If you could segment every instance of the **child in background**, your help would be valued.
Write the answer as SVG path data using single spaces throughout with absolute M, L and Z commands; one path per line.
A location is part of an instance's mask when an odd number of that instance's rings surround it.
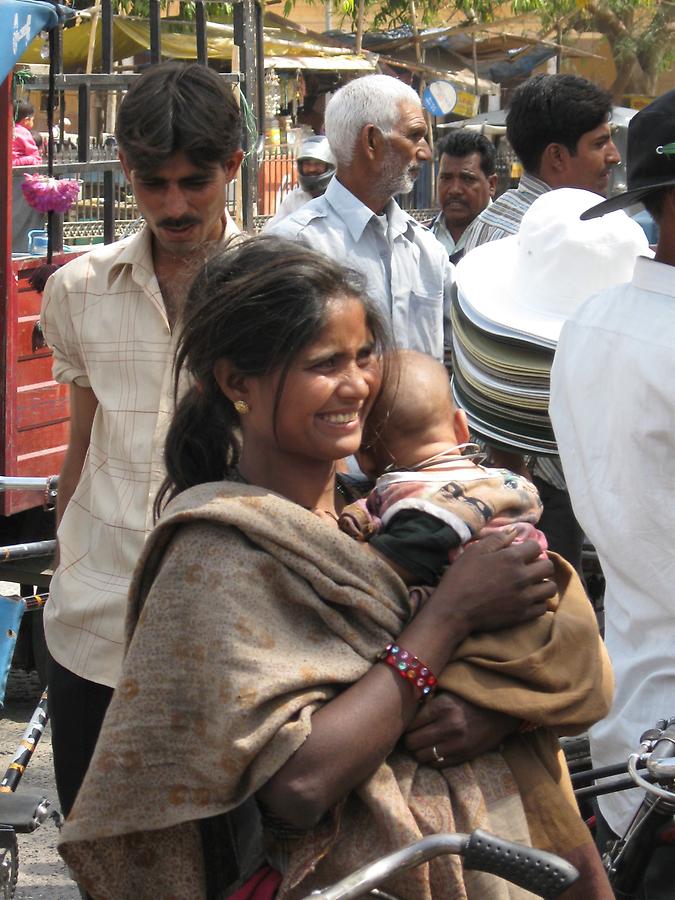
M 445 567 L 462 551 L 463 546 L 488 528 L 517 527 L 517 540 L 535 539 L 545 552 L 546 538 L 535 526 L 543 509 L 536 487 L 525 478 L 504 469 L 485 468 L 474 461 L 479 452 L 465 454 L 475 446 L 468 443 L 468 428 L 465 413 L 455 407 L 445 366 L 429 356 L 413 351 L 398 351 L 392 361 L 391 371 L 366 422 L 363 444 L 356 457 L 362 472 L 377 482 L 368 497 L 346 507 L 339 519 L 340 528 L 355 539 L 368 542 L 371 549 L 383 556 L 407 585 L 436 585 Z
M 22 101 L 17 104 L 16 110 L 12 148 L 12 166 L 22 166 L 39 165 L 43 162 L 41 152 L 37 145 L 32 132 L 34 125 L 34 108 L 32 104 L 26 101 Z

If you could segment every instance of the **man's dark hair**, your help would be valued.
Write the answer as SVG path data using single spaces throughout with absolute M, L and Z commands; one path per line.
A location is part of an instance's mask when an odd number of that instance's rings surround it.
M 658 224 L 662 215 L 667 188 L 663 188 L 648 194 L 640 199 L 646 210 Z
M 20 101 L 16 103 L 15 114 L 15 122 L 19 122 L 28 117 L 34 115 L 34 106 L 29 101 Z
M 199 166 L 222 165 L 241 145 L 241 114 L 230 89 L 217 73 L 204 65 L 168 62 L 151 66 L 134 82 L 120 105 L 116 126 L 116 138 L 132 169 L 153 170 L 164 165 L 171 156 L 180 152 L 185 154 L 192 164 Z
M 464 157 L 477 152 L 480 156 L 480 167 L 486 178 L 496 173 L 496 152 L 492 143 L 483 134 L 465 129 L 452 130 L 451 132 L 437 143 L 439 161 L 443 154 L 453 157 Z
M 578 141 L 586 133 L 608 121 L 612 106 L 612 95 L 581 76 L 565 75 L 539 75 L 532 77 L 518 87 L 513 96 L 507 116 L 507 138 L 527 172 L 538 173 L 543 152 L 550 143 L 563 144 L 572 154 L 576 153 Z

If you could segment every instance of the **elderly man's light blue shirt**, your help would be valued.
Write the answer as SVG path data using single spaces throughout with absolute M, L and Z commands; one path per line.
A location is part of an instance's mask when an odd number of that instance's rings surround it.
M 340 183 L 336 176 L 330 183 L 324 195 L 313 200 L 286 218 L 266 229 L 266 233 L 299 241 L 343 264 L 360 271 L 367 280 L 369 294 L 377 301 L 392 323 L 395 341 L 399 347 L 425 352 L 443 360 L 444 353 L 444 322 L 449 321 L 450 295 L 454 269 L 443 246 L 392 199 L 385 208 L 386 223 Z M 445 345 L 450 346 L 450 336 L 448 328 Z

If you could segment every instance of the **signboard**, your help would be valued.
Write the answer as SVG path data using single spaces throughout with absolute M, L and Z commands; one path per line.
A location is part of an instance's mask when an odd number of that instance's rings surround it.
M 479 104 L 479 100 L 478 96 L 470 92 L 460 91 L 457 95 L 457 100 L 453 112 L 458 115 L 468 118 L 472 118 L 478 114 Z
M 428 85 L 423 94 L 423 102 L 425 107 L 432 115 L 437 117 L 447 115 L 455 110 L 455 106 L 457 101 L 457 92 L 452 83 L 445 81 L 435 81 Z

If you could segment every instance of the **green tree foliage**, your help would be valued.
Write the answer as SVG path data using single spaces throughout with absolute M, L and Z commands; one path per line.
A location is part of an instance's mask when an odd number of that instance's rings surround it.
M 113 0 L 113 13 L 148 18 L 150 11 L 150 0 Z M 217 20 L 232 13 L 232 3 L 217 3 L 207 2 L 206 7 L 207 17 L 212 20 Z M 190 20 L 195 17 L 195 2 L 181 2 L 181 17 Z M 76 9 L 86 9 L 94 6 L 97 0 L 70 0 L 70 4 Z M 171 0 L 161 0 L 160 5 L 161 10 L 165 12 L 169 6 Z
M 366 0 L 333 0 L 337 9 L 356 26 L 365 9 L 369 14 L 376 10 L 373 20 L 376 29 L 412 24 L 412 10 L 416 16 L 416 26 L 470 23 L 492 23 L 509 8 L 514 15 L 534 14 L 541 23 L 542 35 L 564 40 L 569 32 L 596 31 L 606 36 L 618 73 L 611 90 L 618 97 L 625 93 L 655 94 L 657 76 L 675 62 L 675 0 L 510 0 L 509 5 L 492 0 Z M 149 0 L 114 0 L 115 11 L 144 17 L 149 14 Z M 218 20 L 231 14 L 232 3 L 210 3 L 206 4 L 208 18 Z M 185 2 L 181 4 L 182 15 L 189 19 L 194 17 L 195 2 Z M 94 0 L 71 0 L 72 5 L 81 8 L 93 5 Z M 284 14 L 289 15 L 298 0 L 284 0 Z M 169 0 L 162 0 L 162 7 L 166 8 Z M 319 4 L 324 0 L 308 0 Z
M 672 64 L 675 57 L 672 46 L 675 42 L 675 2 L 671 0 L 512 0 L 511 6 L 515 13 L 534 13 L 539 16 L 544 32 L 555 32 L 563 36 L 570 31 L 594 31 L 603 34 L 609 43 L 617 71 L 617 77 L 611 90 L 618 97 L 625 93 L 655 94 L 658 75 Z
M 511 0 L 509 5 L 491 0 L 414 0 L 419 26 L 470 23 L 494 23 L 508 8 L 515 15 L 533 14 L 539 19 L 543 36 L 564 41 L 568 32 L 600 32 L 608 41 L 617 70 L 617 77 L 611 89 L 617 98 L 626 93 L 655 94 L 657 76 L 675 62 L 675 0 Z M 373 19 L 375 27 L 394 27 L 411 23 L 410 0 L 365 0 L 366 10 L 378 10 Z M 360 0 L 335 0 L 339 9 L 356 24 Z M 289 12 L 296 0 L 286 0 L 286 7 Z M 514 30 L 512 22 L 508 30 Z

